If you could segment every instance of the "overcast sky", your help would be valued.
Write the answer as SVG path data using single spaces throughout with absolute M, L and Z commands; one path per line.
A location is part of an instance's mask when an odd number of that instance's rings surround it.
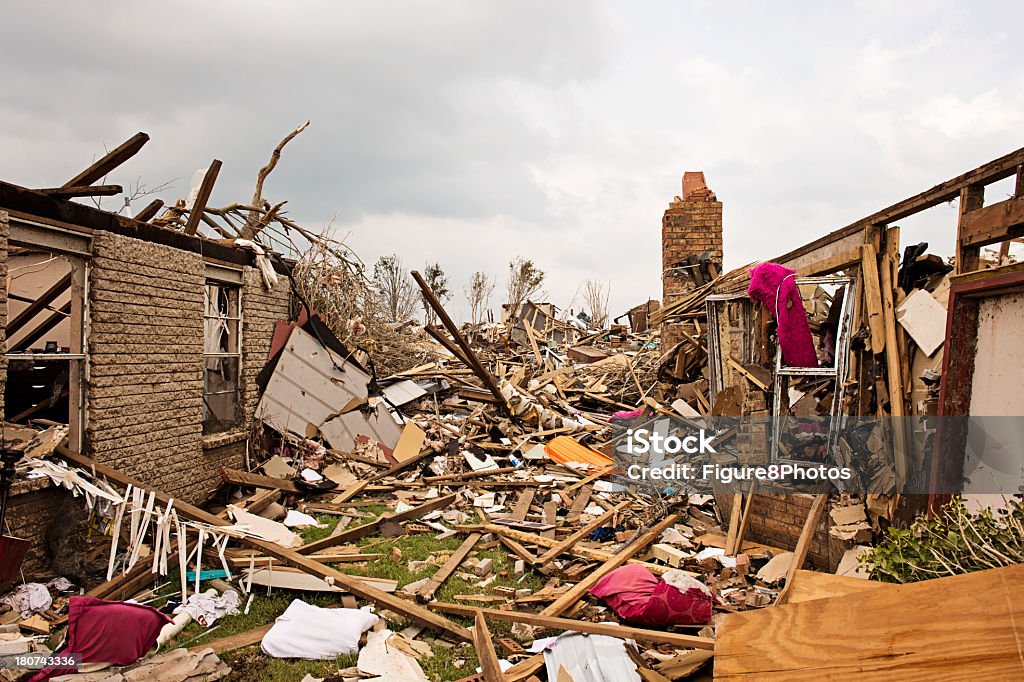
M 429 2 L 38 2 L 9 4 L 0 23 L 0 179 L 31 187 L 59 186 L 103 152 L 141 129 L 153 140 L 109 182 L 177 180 L 165 200 L 187 192 L 192 173 L 218 157 L 224 164 L 211 204 L 249 200 L 256 174 L 279 139 L 307 118 L 312 126 L 289 145 L 264 191 L 271 203 L 287 199 L 291 217 L 311 227 L 331 221 L 366 263 L 395 252 L 412 268 L 438 260 L 452 277 L 453 309 L 463 313 L 462 287 L 474 269 L 497 275 L 502 292 L 508 259 L 518 254 L 534 259 L 548 273 L 550 300 L 567 306 L 584 278 L 611 281 L 613 315 L 660 293 L 660 219 L 686 170 L 702 170 L 724 206 L 726 267 L 774 256 L 1023 145 L 1024 93 L 1018 32 L 1024 16 L 1021 3 L 886 2 L 549 2 L 473 0 Z M 905 226 L 904 241 L 930 240 L 939 252 L 948 253 L 955 228 L 955 206 L 940 206 Z

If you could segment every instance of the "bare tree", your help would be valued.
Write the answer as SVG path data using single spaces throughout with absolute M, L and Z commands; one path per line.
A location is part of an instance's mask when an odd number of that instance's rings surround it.
M 482 271 L 472 273 L 468 287 L 464 287 L 464 293 L 469 304 L 472 324 L 476 324 L 482 321 L 495 285 L 494 280 Z
M 451 292 L 448 288 L 448 277 L 438 263 L 428 264 L 424 267 L 423 277 L 428 287 L 442 304 L 451 297 Z M 426 298 L 421 292 L 420 296 L 422 305 L 425 313 L 425 323 L 429 325 L 437 323 L 437 314 L 428 302 Z
M 417 301 L 413 284 L 401 259 L 396 253 L 388 256 L 381 256 L 374 265 L 373 272 L 373 283 L 379 297 L 384 314 L 393 322 L 403 322 L 413 317 Z
M 592 326 L 599 329 L 604 328 L 608 321 L 608 308 L 610 293 L 610 282 L 604 283 L 589 278 L 583 285 L 583 296 L 584 304 L 590 311 Z
M 518 313 L 521 305 L 541 291 L 546 274 L 530 260 L 517 255 L 509 263 L 509 276 L 506 287 L 507 293 L 507 300 L 510 316 L 515 317 Z

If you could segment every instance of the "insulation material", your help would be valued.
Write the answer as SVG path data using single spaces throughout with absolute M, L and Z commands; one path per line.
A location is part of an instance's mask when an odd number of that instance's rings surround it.
M 334 449 L 351 452 L 359 435 L 371 437 L 392 449 L 401 437 L 401 429 L 381 400 L 372 400 L 365 412 L 357 408 L 342 414 L 347 405 L 364 405 L 368 400 L 367 386 L 371 377 L 359 367 L 319 343 L 316 338 L 300 328 L 294 328 L 256 409 L 256 417 L 279 431 L 287 431 L 305 439 L 308 424 L 315 426 Z

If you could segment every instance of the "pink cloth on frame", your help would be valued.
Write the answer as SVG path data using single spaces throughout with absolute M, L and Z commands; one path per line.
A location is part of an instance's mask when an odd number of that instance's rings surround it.
M 795 280 L 796 271 L 775 263 L 762 263 L 751 270 L 751 280 L 747 292 L 748 296 L 764 305 L 778 322 L 778 336 L 784 365 L 794 367 L 815 367 L 819 365 L 805 310 Z
M 714 598 L 695 587 L 681 591 L 650 572 L 646 567 L 638 565 L 626 565 L 610 572 L 602 578 L 590 589 L 590 593 L 602 599 L 623 620 L 638 624 L 663 627 L 671 625 L 700 624 L 708 622 L 712 616 Z

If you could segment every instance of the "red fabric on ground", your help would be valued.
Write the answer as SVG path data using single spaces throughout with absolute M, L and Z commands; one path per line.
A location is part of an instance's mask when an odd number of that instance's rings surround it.
M 762 263 L 751 270 L 751 280 L 747 292 L 748 297 L 762 303 L 778 322 L 778 336 L 783 358 L 783 364 L 792 367 L 817 367 L 819 363 L 814 347 L 805 309 L 796 284 L 796 271 L 774 263 Z
M 155 645 L 158 634 L 165 624 L 172 622 L 170 618 L 149 606 L 77 596 L 71 596 L 69 603 L 68 626 L 66 644 L 59 652 L 65 654 L 82 654 L 83 663 L 106 662 L 116 665 L 128 665 L 137 661 Z M 54 669 L 41 670 L 30 682 L 40 682 L 56 675 L 77 672 L 73 669 Z
M 711 618 L 714 601 L 713 597 L 696 588 L 681 591 L 650 572 L 646 567 L 638 565 L 626 565 L 610 572 L 599 580 L 589 592 L 602 599 L 623 620 L 633 623 L 652 626 L 660 626 L 707 623 Z

